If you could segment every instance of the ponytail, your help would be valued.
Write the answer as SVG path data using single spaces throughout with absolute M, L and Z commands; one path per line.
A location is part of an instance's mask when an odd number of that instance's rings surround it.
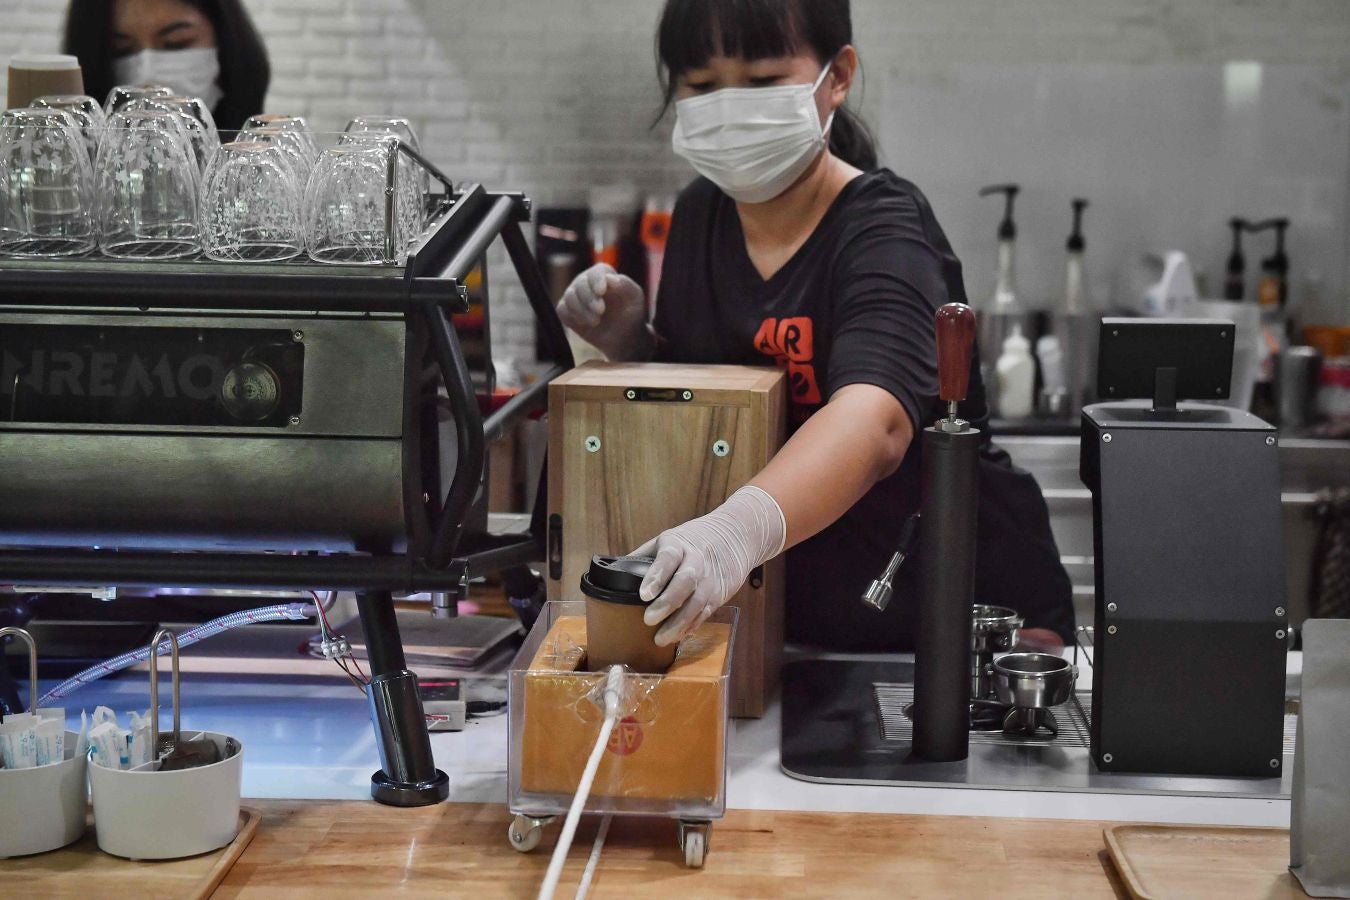
M 850 165 L 865 172 L 873 171 L 879 167 L 878 155 L 872 134 L 861 118 L 846 107 L 842 106 L 836 110 L 830 131 L 829 147 L 832 154 Z

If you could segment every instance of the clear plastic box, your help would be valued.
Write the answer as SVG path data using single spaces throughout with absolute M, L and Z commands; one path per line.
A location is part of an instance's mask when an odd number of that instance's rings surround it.
M 725 606 L 682 642 L 674 665 L 663 675 L 628 674 L 620 722 L 611 737 L 586 804 L 587 812 L 672 817 L 686 823 L 705 823 L 724 815 L 730 669 L 738 610 Z M 581 601 L 548 602 L 510 669 L 509 809 L 538 825 L 567 812 L 603 721 L 601 696 L 605 674 L 585 671 L 585 603 Z M 521 847 L 513 830 L 511 843 Z

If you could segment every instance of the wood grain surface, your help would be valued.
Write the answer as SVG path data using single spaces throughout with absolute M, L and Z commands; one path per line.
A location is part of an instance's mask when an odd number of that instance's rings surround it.
M 676 843 L 676 823 L 657 819 L 615 819 L 589 896 L 595 898 L 793 898 L 888 897 L 1106 898 L 1126 896 L 1104 850 L 1101 822 L 750 811 L 734 811 L 714 825 L 706 868 L 686 870 Z M 392 809 L 364 802 L 249 801 L 266 813 L 261 829 L 215 893 L 214 898 L 309 898 L 400 897 L 531 898 L 538 892 L 560 825 L 554 822 L 533 854 L 518 854 L 507 845 L 508 814 L 502 805 L 452 804 L 413 810 Z M 588 816 L 578 833 L 556 896 L 573 897 L 598 824 Z
M 134 861 L 112 856 L 99 850 L 92 820 L 84 837 L 68 847 L 47 853 L 0 861 L 0 897 L 51 900 L 58 898 L 74 900 L 109 897 L 133 897 L 151 900 L 206 900 L 254 837 L 262 817 L 251 802 L 249 808 L 240 809 L 240 831 L 232 843 L 216 851 L 180 860 Z
M 1126 888 L 1135 900 L 1209 900 L 1226 900 L 1248 897 L 1278 900 L 1308 897 L 1288 869 L 1290 857 L 1289 830 L 1272 828 L 1169 825 L 1122 825 L 1105 830 L 1105 842 Z

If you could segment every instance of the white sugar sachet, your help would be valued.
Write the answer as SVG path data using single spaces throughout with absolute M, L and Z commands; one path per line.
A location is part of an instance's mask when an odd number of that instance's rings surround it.
M 131 710 L 128 714 L 130 720 L 128 762 L 130 768 L 138 767 L 156 758 L 154 749 L 151 745 L 151 738 L 149 713 L 141 714 Z
M 76 757 L 84 757 L 88 755 L 89 741 L 88 735 L 89 727 L 89 722 L 87 712 L 83 710 L 81 712 L 81 725 L 77 740 L 75 754 Z
M 106 768 L 117 769 L 126 769 L 128 758 L 128 732 L 119 728 L 115 721 L 104 721 L 89 728 L 88 738 L 92 753 L 92 759 L 98 764 Z
M 37 766 L 44 766 L 62 762 L 65 758 L 65 731 L 63 719 L 47 718 L 39 716 L 35 729 L 35 753 Z
M 0 726 L 0 761 L 6 769 L 16 769 L 31 768 L 37 765 L 36 732 L 38 721 L 36 716 L 26 713 L 8 715 Z

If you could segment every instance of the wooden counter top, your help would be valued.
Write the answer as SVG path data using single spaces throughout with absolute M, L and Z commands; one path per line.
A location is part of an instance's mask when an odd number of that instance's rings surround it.
M 589 895 L 596 898 L 923 897 L 1126 897 L 1104 847 L 1101 822 L 752 811 L 734 810 L 714 826 L 706 869 L 684 869 L 673 820 L 615 818 Z M 506 843 L 509 818 L 503 806 L 447 803 L 431 808 L 399 810 L 364 802 L 244 801 L 265 814 L 255 838 L 214 894 L 214 898 L 312 897 L 327 900 L 349 897 L 535 897 L 561 824 L 552 824 L 534 853 L 518 854 Z M 573 897 L 598 824 L 590 816 L 580 827 L 556 896 Z

